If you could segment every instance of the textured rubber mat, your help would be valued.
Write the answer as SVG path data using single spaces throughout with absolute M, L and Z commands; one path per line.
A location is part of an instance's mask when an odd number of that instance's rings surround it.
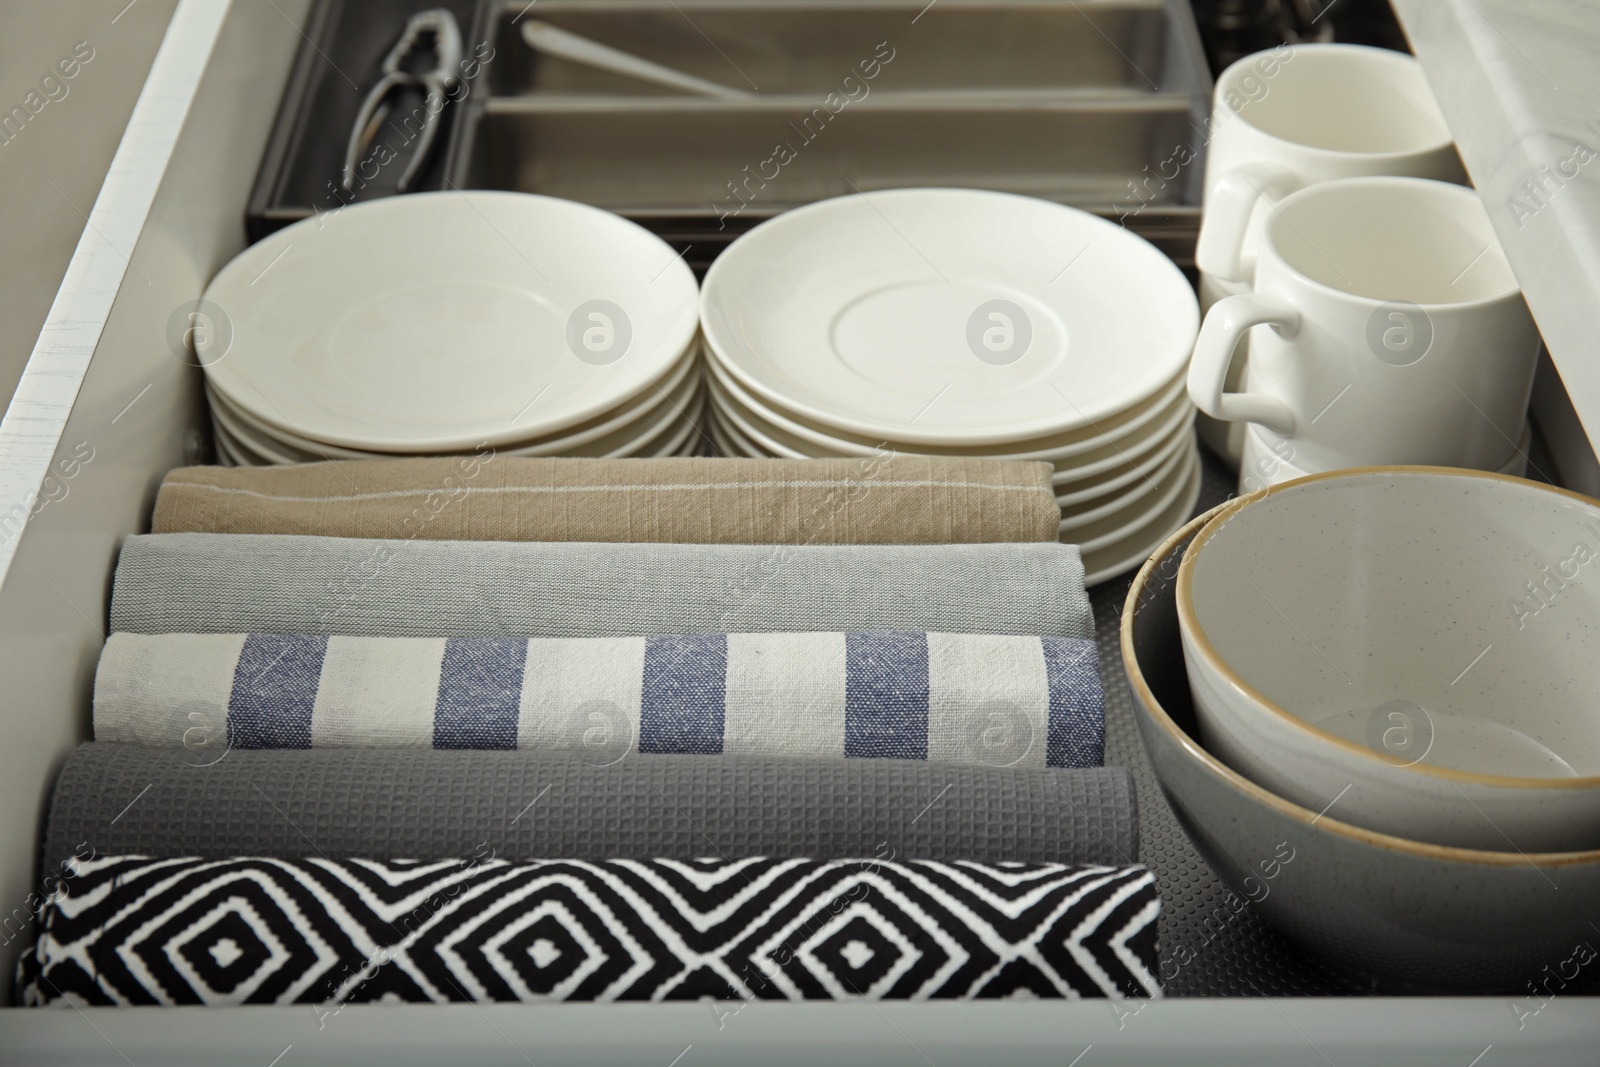
M 1106 764 L 1127 767 L 1134 779 L 1140 813 L 1141 860 L 1154 871 L 1162 901 L 1159 935 L 1162 979 L 1168 996 L 1257 996 L 1352 995 L 1368 991 L 1353 980 L 1331 972 L 1265 925 L 1251 906 L 1229 906 L 1231 891 L 1207 864 L 1176 819 L 1161 790 L 1140 738 L 1119 644 L 1120 615 L 1133 573 L 1091 588 L 1105 699 Z M 1203 448 L 1204 478 L 1196 515 L 1220 503 L 1234 491 L 1234 476 Z

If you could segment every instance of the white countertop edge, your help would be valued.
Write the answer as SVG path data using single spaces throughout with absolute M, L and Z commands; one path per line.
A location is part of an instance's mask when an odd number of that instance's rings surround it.
M 1600 12 L 1591 0 L 1546 0 L 1538 5 L 1521 0 L 1392 0 L 1407 36 L 1430 82 L 1469 173 L 1482 198 L 1590 443 L 1600 441 L 1600 184 L 1600 157 L 1584 163 L 1569 160 L 1578 141 L 1600 154 Z M 1549 175 L 1565 162 L 1573 175 Z M 1528 192 L 1529 181 L 1535 182 L 1536 200 Z
M 8 570 L 20 537 L 21 521 L 33 507 L 109 315 L 129 269 L 129 264 L 230 5 L 230 0 L 180 0 L 148 75 L 45 322 L 0 425 L 0 529 L 13 531 L 0 539 L 0 582 Z

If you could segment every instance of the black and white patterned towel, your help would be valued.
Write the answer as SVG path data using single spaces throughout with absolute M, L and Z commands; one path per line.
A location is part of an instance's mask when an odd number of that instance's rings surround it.
M 24 1004 L 173 1005 L 397 1000 L 409 1002 L 569 1000 L 946 998 L 1158 996 L 1156 930 L 1160 904 L 1151 873 L 1138 866 L 813 859 L 508 861 L 485 855 L 466 860 L 172 859 L 113 855 L 81 861 L 40 910 L 40 938 L 20 966 Z

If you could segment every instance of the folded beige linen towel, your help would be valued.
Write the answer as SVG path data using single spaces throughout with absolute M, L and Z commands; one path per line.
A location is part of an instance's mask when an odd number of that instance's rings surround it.
M 893 454 L 841 459 L 745 459 L 711 458 L 610 459 L 509 457 L 486 452 L 471 456 L 340 461 L 256 468 L 186 467 L 168 473 L 157 499 L 151 532 L 291 534 L 388 539 L 743 544 L 939 544 L 1055 541 L 1060 517 L 1048 463 Z

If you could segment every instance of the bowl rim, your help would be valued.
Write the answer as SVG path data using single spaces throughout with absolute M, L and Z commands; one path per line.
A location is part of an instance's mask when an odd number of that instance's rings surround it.
M 1221 762 L 1178 726 L 1158 701 L 1145 678 L 1134 649 L 1134 621 L 1152 577 L 1183 541 L 1197 536 L 1205 526 L 1238 505 L 1240 498 L 1233 498 L 1189 521 L 1164 541 L 1137 572 L 1124 602 L 1120 626 L 1120 649 L 1129 685 L 1147 717 L 1179 746 L 1189 758 L 1247 798 L 1301 824 L 1362 845 L 1432 860 L 1480 866 L 1554 868 L 1600 863 L 1600 849 L 1544 853 L 1498 852 L 1431 844 L 1363 828 L 1308 809 L 1283 798 L 1248 779 Z
M 1258 706 L 1319 741 L 1378 765 L 1404 772 L 1413 772 L 1451 782 L 1516 789 L 1594 790 L 1600 787 L 1600 775 L 1565 778 L 1509 776 L 1466 771 L 1418 762 L 1400 765 L 1384 760 L 1369 749 L 1317 727 L 1275 703 L 1232 669 L 1208 639 L 1195 608 L 1192 589 L 1194 565 L 1201 551 L 1234 515 L 1279 493 L 1323 482 L 1351 480 L 1378 475 L 1425 475 L 1476 479 L 1506 483 L 1569 498 L 1588 507 L 1600 509 L 1600 501 L 1569 490 L 1514 476 L 1462 468 L 1396 465 L 1349 468 L 1310 475 L 1270 486 L 1225 502 L 1199 530 L 1179 566 L 1176 595 L 1180 624 L 1199 655 L 1230 684 L 1238 688 Z

